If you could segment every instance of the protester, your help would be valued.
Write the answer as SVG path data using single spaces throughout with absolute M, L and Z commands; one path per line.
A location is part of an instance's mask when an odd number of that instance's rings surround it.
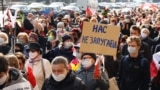
M 137 36 L 129 36 L 131 37 L 127 38 L 127 43 L 128 47 L 127 49 L 129 53 L 128 55 L 124 56 L 121 60 L 119 69 L 118 74 L 118 81 L 119 89 L 122 90 L 149 90 L 150 76 L 149 68 L 149 64 L 148 60 L 144 57 L 143 58 L 143 54 L 139 53 L 139 50 L 141 46 L 141 41 L 139 37 Z
M 9 53 L 10 49 L 10 46 L 6 44 L 10 43 L 8 41 L 8 37 L 6 33 L 2 32 L 0 32 L 0 53 L 3 53 L 4 55 Z
M 39 44 L 35 42 L 30 43 L 28 46 L 30 46 L 26 49 L 29 54 L 29 57 L 27 61 L 26 60 L 25 68 L 27 71 L 30 67 L 32 70 L 32 72 L 36 80 L 36 85 L 38 86 L 38 90 L 39 90 L 41 89 L 45 79 L 48 78 L 51 73 L 51 66 L 49 61 L 43 58 L 42 57 L 42 53 L 41 48 Z M 30 79 L 29 81 L 31 82 Z
M 68 59 L 70 64 L 70 61 L 74 59 L 75 57 L 73 54 L 73 47 L 74 49 L 73 45 L 73 41 L 70 35 L 64 35 L 62 38 L 62 45 L 61 46 L 51 50 L 45 55 L 45 59 L 46 57 L 49 61 L 50 60 L 51 63 L 52 59 L 56 57 L 57 56 L 63 56 L 67 58 L 67 61 Z
M 102 67 L 98 67 L 98 71 L 96 71 L 96 67 L 95 65 L 96 59 L 96 55 L 92 53 L 83 53 L 81 57 L 81 68 L 80 70 L 76 72 L 77 77 L 81 78 L 84 82 L 88 89 L 89 90 L 98 90 L 96 89 L 101 90 L 108 90 L 109 87 L 108 76 L 105 70 L 104 72 L 101 68 Z
M 1 82 L 0 80 L 0 89 L 3 90 L 1 89 L 6 90 L 11 90 L 26 89 L 27 87 L 27 90 L 32 90 L 32 88 L 29 82 L 23 78 L 21 73 L 16 69 L 12 68 L 9 68 L 9 65 L 7 59 L 2 55 L 0 55 L 0 76 L 1 74 L 0 78 Z
M 9 54 L 5 56 L 7 60 L 10 67 L 13 67 L 19 70 L 20 68 L 18 58 L 13 54 Z
M 141 50 L 139 52 L 146 58 L 150 61 L 152 60 L 151 47 L 149 47 L 149 45 L 144 42 L 143 43 L 142 41 L 141 46 L 139 50 Z M 130 28 L 130 36 L 136 36 L 140 37 L 140 33 L 141 35 L 140 31 L 141 32 L 139 27 L 138 27 L 134 25 Z M 128 45 L 126 45 L 128 44 L 124 45 L 122 49 L 122 53 L 120 53 L 124 56 L 129 54 L 129 53 L 127 49 Z
M 49 78 L 46 79 L 43 85 L 42 90 L 88 90 L 82 80 L 81 80 L 74 75 L 70 69 L 69 71 L 68 64 L 69 64 L 67 58 L 61 57 L 63 56 L 59 56 L 55 58 L 52 61 L 52 73 Z
M 25 72 L 25 66 L 24 68 L 26 60 L 26 59 L 23 53 L 19 52 L 16 52 L 14 55 L 18 58 L 19 66 L 19 70 L 23 72 L 21 73 Z

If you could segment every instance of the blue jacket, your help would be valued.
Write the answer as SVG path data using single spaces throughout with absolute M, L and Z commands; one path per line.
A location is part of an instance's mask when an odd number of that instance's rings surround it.
M 150 78 L 150 74 L 149 63 L 147 59 L 139 55 L 137 58 L 133 58 L 128 55 L 126 56 L 124 56 L 121 61 L 118 73 L 118 83 L 120 90 L 148 90 L 149 88 Z

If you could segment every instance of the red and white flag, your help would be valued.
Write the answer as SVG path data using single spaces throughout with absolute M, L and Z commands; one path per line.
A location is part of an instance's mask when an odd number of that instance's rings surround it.
M 34 89 L 36 86 L 36 79 L 34 75 L 31 67 L 29 65 L 27 68 L 27 74 L 26 72 L 27 78 L 27 79 L 28 80 Z
M 87 6 L 86 11 L 86 15 L 92 16 L 93 14 L 93 13 L 90 7 Z
M 158 72 L 160 68 L 160 52 L 157 52 L 159 53 L 155 53 L 153 56 L 153 59 L 150 65 L 150 73 L 152 78 L 155 78 L 153 77 L 157 76 Z

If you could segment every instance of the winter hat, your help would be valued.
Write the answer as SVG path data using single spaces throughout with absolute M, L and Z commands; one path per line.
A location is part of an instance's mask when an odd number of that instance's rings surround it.
M 26 49 L 27 51 L 28 53 L 29 51 L 30 50 L 36 50 L 41 51 L 41 49 L 40 44 L 36 42 L 31 42 L 33 43 L 29 43 Z
M 62 38 L 62 42 L 64 42 L 69 39 L 73 40 L 71 39 L 73 38 L 69 35 L 64 35 Z
M 21 43 L 17 43 L 14 45 L 20 49 L 17 51 L 23 52 L 24 48 L 24 47 Z
M 29 38 L 33 38 L 38 42 L 39 39 L 37 34 L 33 32 L 32 31 L 29 35 Z
M 83 57 L 83 56 L 87 55 L 91 56 L 95 61 L 96 59 L 96 54 L 92 53 L 83 53 L 81 56 L 81 60 Z

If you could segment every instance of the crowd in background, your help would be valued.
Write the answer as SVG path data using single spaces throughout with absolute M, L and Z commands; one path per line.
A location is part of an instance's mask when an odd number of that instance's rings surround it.
M 159 61 L 160 53 L 159 55 L 160 47 L 160 12 L 156 11 L 148 10 L 143 10 L 140 8 L 135 8 L 128 12 L 114 11 L 106 8 L 100 13 L 93 13 L 86 11 L 86 13 L 82 14 L 78 12 L 72 12 L 66 15 L 59 14 L 55 18 L 53 10 L 47 15 L 36 15 L 29 13 L 22 22 L 15 22 L 15 28 L 13 29 L 8 18 L 8 24 L 4 27 L 4 31 L 0 33 L 0 51 L 3 55 L 0 55 L 0 89 L 4 88 L 16 83 L 23 82 L 30 83 L 32 89 L 37 90 L 109 90 L 110 86 L 109 80 L 114 77 L 116 77 L 117 85 L 120 90 L 147 90 L 151 87 L 152 90 L 160 90 L 160 59 Z M 117 49 L 117 56 L 101 55 L 94 53 L 80 52 L 80 41 L 83 30 L 83 22 L 91 22 L 103 24 L 108 25 L 115 25 L 120 27 L 119 41 Z M 11 44 L 13 36 L 15 36 L 15 44 Z M 98 62 L 99 60 L 105 62 Z M 153 66 L 157 66 L 153 69 Z M 10 53 L 13 51 L 15 53 Z

